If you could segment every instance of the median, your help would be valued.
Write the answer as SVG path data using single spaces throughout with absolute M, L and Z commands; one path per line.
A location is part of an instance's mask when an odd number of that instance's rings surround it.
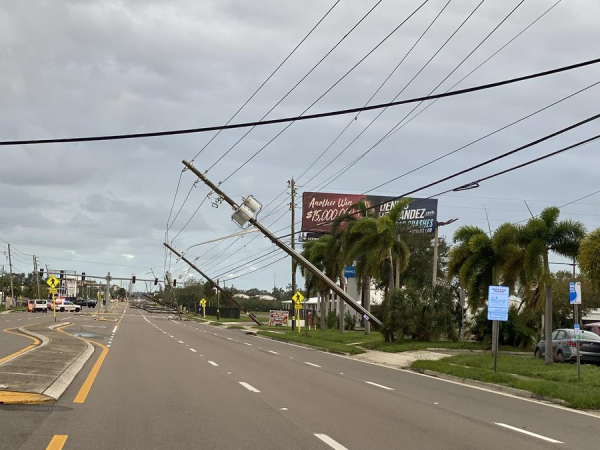
M 461 354 L 434 361 L 418 360 L 411 365 L 412 369 L 424 373 L 433 372 L 452 376 L 465 380 L 470 380 L 508 387 L 530 392 L 534 398 L 549 400 L 559 399 L 559 403 L 578 409 L 600 409 L 600 367 L 589 365 L 581 365 L 581 381 L 577 377 L 577 369 L 575 365 L 564 363 L 556 363 L 546 366 L 543 360 L 538 358 L 499 354 L 497 365 L 497 372 L 493 372 L 493 357 L 489 354 Z

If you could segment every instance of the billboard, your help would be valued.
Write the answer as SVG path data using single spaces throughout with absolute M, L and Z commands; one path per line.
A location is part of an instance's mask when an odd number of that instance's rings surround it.
M 343 214 L 352 205 L 362 200 L 369 206 L 374 206 L 373 211 L 375 218 L 388 214 L 398 200 L 394 197 L 388 196 L 379 196 L 360 194 L 344 194 L 313 192 L 303 192 L 302 224 L 301 231 L 307 233 L 307 238 L 312 234 L 330 233 L 331 222 L 337 217 Z M 431 199 L 413 198 L 411 202 L 402 212 L 399 223 L 413 226 L 412 231 L 422 233 L 433 233 L 436 227 L 438 199 Z
M 270 310 L 269 319 L 269 326 L 288 326 L 289 316 L 289 311 L 283 310 Z

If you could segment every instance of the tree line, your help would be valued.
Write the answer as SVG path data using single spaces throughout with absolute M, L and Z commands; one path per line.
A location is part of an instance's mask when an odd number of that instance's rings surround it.
M 472 314 L 480 313 L 486 307 L 488 286 L 493 285 L 509 286 L 512 293 L 522 300 L 515 314 L 524 313 L 536 318 L 549 317 L 545 333 L 547 341 L 555 323 L 565 321 L 553 313 L 553 294 L 559 277 L 565 279 L 565 273 L 560 274 L 551 270 L 551 255 L 558 255 L 579 265 L 587 298 L 586 307 L 598 306 L 598 289 L 600 285 L 600 229 L 588 233 L 580 221 L 560 220 L 560 210 L 551 206 L 523 224 L 504 223 L 494 231 L 487 232 L 477 226 L 465 225 L 457 229 L 453 237 L 453 244 L 448 253 L 440 256 L 439 279 L 435 285 L 431 285 L 431 270 L 423 270 L 430 259 L 422 240 L 430 241 L 430 237 L 416 234 L 398 222 L 403 209 L 411 202 L 408 198 L 396 204 L 387 216 L 375 217 L 363 202 L 353 205 L 333 222 L 330 233 L 304 243 L 303 255 L 343 288 L 343 268 L 354 264 L 364 307 L 368 307 L 371 281 L 384 291 L 384 300 L 378 316 L 384 323 L 380 330 L 390 342 L 408 336 L 419 339 L 428 339 L 442 337 L 453 339 L 457 338 L 456 313 L 460 287 L 466 291 L 467 306 Z M 329 287 L 304 270 L 307 291 L 317 293 L 324 298 L 329 294 Z M 564 314 L 570 313 L 561 304 L 560 311 Z M 568 282 L 565 288 L 568 296 Z

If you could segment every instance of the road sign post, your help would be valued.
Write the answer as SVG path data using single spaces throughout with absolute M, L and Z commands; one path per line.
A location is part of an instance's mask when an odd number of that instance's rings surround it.
M 305 298 L 301 292 L 300 291 L 296 291 L 292 298 L 295 304 L 295 305 L 296 312 L 295 317 L 296 322 L 298 329 L 299 334 L 301 330 L 300 321 L 300 312 L 299 312 L 302 308 L 302 302 L 303 302 Z M 292 316 L 292 321 L 294 320 L 294 316 Z
M 578 379 L 582 378 L 581 377 L 580 352 L 580 346 L 581 332 L 579 320 L 578 307 L 582 302 L 581 289 L 581 282 L 570 282 L 569 287 L 569 294 L 570 304 L 572 304 L 574 308 L 574 327 L 576 346 L 577 363 L 577 367 Z
M 493 344 L 494 352 L 494 365 L 493 363 L 494 373 L 497 369 L 497 360 L 499 340 L 499 322 L 508 320 L 509 298 L 509 288 L 504 286 L 489 286 L 488 291 L 488 320 L 493 320 L 493 326 L 497 330 L 494 336 L 495 340 Z

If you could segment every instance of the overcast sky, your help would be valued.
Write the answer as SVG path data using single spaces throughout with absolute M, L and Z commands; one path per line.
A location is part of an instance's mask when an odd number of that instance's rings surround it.
M 152 131 L 225 124 L 335 2 L 329 1 L 246 0 L 156 1 L 37 1 L 0 3 L 0 140 L 33 139 Z M 67 269 L 90 274 L 145 277 L 151 269 L 161 278 L 165 267 L 163 243 L 167 222 L 184 159 L 192 159 L 215 134 L 211 133 L 133 140 L 0 148 L 0 252 L 12 244 L 16 271 L 30 271 L 33 253 L 52 269 Z M 600 80 L 598 65 L 574 71 L 440 101 L 368 153 L 362 160 L 327 186 L 324 181 L 371 147 L 414 108 L 414 104 L 390 108 L 339 157 L 335 158 L 380 112 L 363 112 L 311 170 L 300 176 L 352 120 L 347 116 L 295 123 L 221 186 L 236 199 L 251 193 L 267 206 L 260 216 L 275 232 L 286 234 L 291 218 L 284 195 L 289 178 L 298 178 L 299 191 L 360 193 L 489 133 Z M 439 197 L 439 220 L 460 219 L 440 232 L 450 238 L 458 225 L 473 224 L 487 229 L 486 207 L 492 229 L 505 221 L 520 221 L 530 217 L 524 199 L 535 214 L 550 205 L 561 205 L 600 189 L 598 181 L 600 143 L 594 143 L 482 184 L 480 188 Z M 554 9 L 457 86 L 466 87 L 546 70 L 599 57 L 600 3 L 594 0 L 562 0 Z M 595 86 L 522 122 L 371 193 L 398 195 L 598 113 L 600 86 Z M 267 118 L 300 114 L 423 2 L 382 0 L 373 11 Z M 341 0 L 296 52 L 232 121 L 260 120 L 378 1 Z M 310 110 L 316 112 L 364 105 L 448 1 L 431 0 Z M 249 272 L 283 256 L 279 252 L 237 268 L 274 248 L 264 237 L 251 234 L 239 240 L 195 247 L 188 252 L 211 275 L 226 278 L 247 274 L 228 282 L 242 288 L 284 286 L 290 282 L 289 258 L 255 273 Z M 487 0 L 399 97 L 404 99 L 428 94 L 519 4 L 520 0 Z M 390 102 L 411 80 L 481 0 L 453 0 L 370 103 Z M 526 0 L 436 91 L 446 91 L 515 36 L 557 0 Z M 432 195 L 595 135 L 600 127 L 595 122 L 415 196 Z M 208 200 L 172 244 L 181 249 L 237 231 L 226 204 L 214 209 Z M 207 173 L 214 182 L 223 181 L 286 126 L 257 127 Z M 564 208 L 562 217 L 582 221 L 589 230 L 600 226 L 600 193 Z M 204 172 L 248 131 L 223 131 L 194 161 Z M 201 182 L 192 191 L 168 233 L 173 240 L 209 192 Z M 196 177 L 188 171 L 183 173 L 171 220 L 176 216 Z M 167 265 L 178 276 L 185 276 L 185 265 L 172 259 Z

